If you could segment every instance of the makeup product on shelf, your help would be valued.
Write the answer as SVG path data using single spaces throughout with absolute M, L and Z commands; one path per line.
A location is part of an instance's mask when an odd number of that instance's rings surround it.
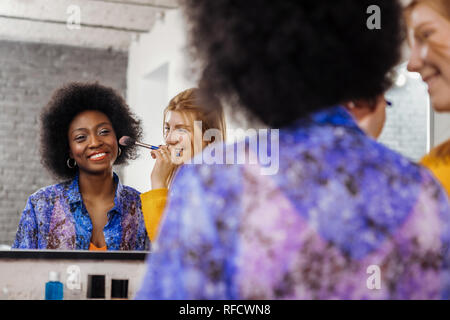
M 88 275 L 87 294 L 87 298 L 90 299 L 105 299 L 105 275 Z
M 111 299 L 116 300 L 124 300 L 128 299 L 128 282 L 130 282 L 126 279 L 112 279 L 111 284 Z
M 63 300 L 63 285 L 60 281 L 60 277 L 58 272 L 53 271 L 49 271 L 49 281 L 46 283 L 45 288 L 45 300 Z

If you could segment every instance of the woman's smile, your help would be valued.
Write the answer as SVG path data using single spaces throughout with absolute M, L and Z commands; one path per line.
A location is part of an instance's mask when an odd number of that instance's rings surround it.
M 96 152 L 87 157 L 90 160 L 96 162 L 104 160 L 107 156 L 108 153 L 106 152 Z
M 111 123 L 107 116 L 100 112 L 93 110 L 88 110 L 77 115 L 72 122 L 69 129 L 70 152 L 77 164 L 80 170 L 85 172 L 96 173 L 107 171 L 111 171 L 119 150 L 116 136 Z
M 408 70 L 414 72 L 419 72 L 423 80 L 428 86 L 428 90 L 433 108 L 437 111 L 450 111 L 450 63 L 450 46 L 448 40 L 450 36 L 450 22 L 442 15 L 434 9 L 423 2 L 421 2 L 413 7 L 407 16 L 407 22 L 409 30 L 408 39 L 411 50 L 411 56 L 408 63 Z

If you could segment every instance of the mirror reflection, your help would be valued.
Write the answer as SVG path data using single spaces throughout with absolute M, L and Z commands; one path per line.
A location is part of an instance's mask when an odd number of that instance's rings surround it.
M 197 78 L 190 70 L 192 65 L 184 50 L 187 39 L 183 17 L 175 0 L 104 1 L 86 0 L 52 2 L 40 0 L 29 3 L 22 1 L 3 1 L 0 5 L 0 59 L 1 63 L 0 80 L 0 249 L 21 248 L 33 249 L 96 250 L 148 250 L 158 234 L 158 228 L 167 199 L 167 192 L 177 168 L 205 147 L 206 143 L 195 146 L 195 121 L 211 122 L 211 128 L 222 128 L 215 141 L 233 140 L 232 129 L 238 126 L 229 116 L 226 122 L 223 109 L 213 116 L 203 113 L 202 104 L 194 103 Z M 426 86 L 418 75 L 407 71 L 404 62 L 396 68 L 396 85 L 385 94 L 377 122 L 377 140 L 417 162 L 434 146 L 450 137 L 448 130 L 450 120 L 431 111 Z M 155 150 L 118 143 L 123 136 L 159 147 Z M 142 211 L 143 207 L 149 213 L 147 220 Z M 362 123 L 369 118 L 361 115 Z
M 46 1 L 7 1 L 1 3 L 0 60 L 2 61 L 0 99 L 1 116 L 0 201 L 1 210 L 0 249 L 69 249 L 148 250 L 150 245 L 141 210 L 139 193 L 150 188 L 134 188 L 126 184 L 125 166 L 130 165 L 137 154 L 134 147 L 118 146 L 118 139 L 123 135 L 141 139 L 143 130 L 141 116 L 128 102 L 130 85 L 127 78 L 130 63 L 129 54 L 132 43 L 138 43 L 141 36 L 150 34 L 156 24 L 164 22 L 165 15 L 178 8 L 175 1 L 62 1 L 57 4 Z M 153 106 L 155 113 L 161 114 L 169 99 L 165 96 Z M 151 155 L 146 153 L 148 180 L 151 172 Z M 155 137 L 154 143 L 162 144 L 162 137 Z M 161 121 L 157 126 L 162 130 Z

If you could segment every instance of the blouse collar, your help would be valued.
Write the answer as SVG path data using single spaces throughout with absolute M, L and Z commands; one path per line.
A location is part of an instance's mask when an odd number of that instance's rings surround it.
M 341 126 L 351 128 L 357 130 L 355 131 L 363 132 L 359 127 L 355 121 L 353 117 L 343 106 L 337 105 L 320 110 L 300 119 L 295 123 L 294 127 L 298 128 L 313 124 L 318 125 L 324 125 Z
M 67 196 L 69 203 L 70 204 L 74 204 L 82 202 L 82 199 L 79 187 L 79 174 L 77 173 L 72 181 L 71 181 L 67 190 Z M 117 174 L 113 172 L 113 179 L 115 183 L 116 187 L 114 200 L 115 208 L 120 208 L 122 203 L 120 194 L 121 195 L 123 187 L 121 183 Z

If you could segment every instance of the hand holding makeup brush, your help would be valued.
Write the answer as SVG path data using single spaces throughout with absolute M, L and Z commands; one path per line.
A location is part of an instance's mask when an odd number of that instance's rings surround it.
M 161 145 L 158 150 L 152 150 L 151 153 L 152 158 L 157 160 L 153 168 L 151 176 L 152 188 L 155 189 L 164 188 L 168 188 L 168 185 L 171 178 L 178 166 L 182 164 L 182 160 L 181 156 L 183 151 L 176 147 L 182 142 L 182 137 L 180 137 L 177 144 L 173 145 Z
M 164 145 L 161 145 L 158 150 L 152 150 L 151 153 L 152 158 L 157 160 L 156 161 L 151 174 L 151 179 L 152 189 L 168 188 L 169 179 L 172 175 L 178 166 L 178 165 L 173 162 L 171 157 L 171 153 L 168 146 Z
M 119 139 L 119 144 L 124 146 L 128 146 L 137 145 L 144 148 L 151 149 L 151 155 L 153 159 L 156 159 L 156 162 L 153 168 L 151 176 L 152 189 L 168 188 L 168 183 L 175 170 L 182 162 L 182 149 L 171 146 L 164 145 L 156 146 L 151 145 L 140 142 L 135 140 L 128 136 L 124 136 Z M 178 144 L 182 141 L 182 137 L 180 137 L 177 144 Z
M 128 136 L 122 136 L 119 140 L 119 144 L 123 146 L 127 146 L 138 145 L 138 146 L 154 150 L 157 150 L 158 148 L 158 147 L 140 142 Z

